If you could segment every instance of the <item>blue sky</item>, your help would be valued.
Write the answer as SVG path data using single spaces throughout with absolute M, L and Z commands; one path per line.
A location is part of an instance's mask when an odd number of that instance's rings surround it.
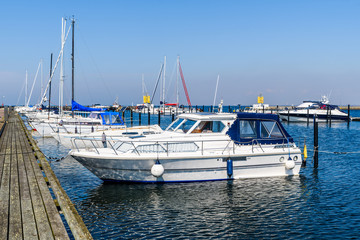
M 360 105 L 359 91 L 360 87 L 360 1 L 326 0 L 262 0 L 214 1 L 210 0 L 174 1 L 123 1 L 119 0 L 107 1 L 14 1 L 2 1 L 0 8 L 0 95 L 6 104 L 24 104 L 24 95 L 21 91 L 25 81 L 25 70 L 29 75 L 29 93 L 40 59 L 44 62 L 44 82 L 48 80 L 50 53 L 54 54 L 54 62 L 60 50 L 61 18 L 75 16 L 75 58 L 76 100 L 84 104 L 98 103 L 111 105 L 117 96 L 120 104 L 127 105 L 136 104 L 142 101 L 141 77 L 143 73 L 148 91 L 152 93 L 163 58 L 167 55 L 167 102 L 175 101 L 175 69 L 176 59 L 179 54 L 192 105 L 213 104 L 217 75 L 220 75 L 217 102 L 223 99 L 225 105 L 248 105 L 256 102 L 257 95 L 262 93 L 266 103 L 273 105 L 298 104 L 305 100 L 318 100 L 323 95 L 330 95 L 331 103 L 343 105 L 347 104 Z M 69 37 L 65 51 L 65 103 L 71 103 L 71 63 L 70 58 L 71 42 Z M 59 68 L 54 77 L 54 103 L 58 101 Z M 39 77 L 30 103 L 37 103 L 40 93 L 40 79 Z M 181 90 L 180 101 L 186 105 L 186 98 Z M 153 101 L 158 105 L 159 99 L 158 93 Z

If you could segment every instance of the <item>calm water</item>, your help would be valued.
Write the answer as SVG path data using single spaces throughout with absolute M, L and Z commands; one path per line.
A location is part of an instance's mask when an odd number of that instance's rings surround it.
M 312 152 L 308 152 L 307 167 L 302 169 L 301 176 L 252 179 L 232 181 L 173 184 L 105 184 L 70 157 L 60 161 L 51 161 L 51 165 L 62 185 L 78 210 L 94 239 L 124 239 L 153 238 L 200 239 L 297 239 L 301 238 L 312 239 L 337 239 L 341 238 L 354 239 L 360 238 L 360 122 L 352 122 L 349 126 L 345 123 L 327 124 L 319 124 L 319 169 L 313 169 Z M 294 138 L 306 138 L 308 149 L 312 149 L 313 129 L 311 124 L 283 124 Z M 39 145 L 47 156 L 54 157 L 66 155 L 69 150 L 63 148 L 53 139 L 38 139 Z M 166 125 L 172 117 L 167 118 L 161 125 Z M 360 116 L 360 112 L 354 111 L 352 116 Z M 346 152 L 349 154 L 334 154 L 334 152 Z

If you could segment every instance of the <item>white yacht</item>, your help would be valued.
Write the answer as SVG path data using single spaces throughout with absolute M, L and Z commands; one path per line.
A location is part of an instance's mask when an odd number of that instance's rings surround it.
M 309 118 L 311 120 L 316 116 L 318 122 L 325 122 L 330 120 L 333 121 L 347 121 L 349 117 L 348 113 L 343 112 L 337 105 L 333 105 L 329 104 L 329 100 L 324 95 L 320 101 L 305 101 L 293 109 L 287 109 L 278 112 L 279 116 L 280 116 L 281 120 L 285 121 L 294 122 L 307 122 Z
M 114 144 L 109 143 L 111 148 L 73 149 L 70 153 L 75 159 L 104 181 L 116 181 L 150 183 L 228 180 L 246 178 L 279 176 L 298 175 L 301 167 L 301 151 L 295 144 L 294 140 L 286 131 L 280 122 L 278 115 L 249 113 L 239 113 L 235 114 L 227 113 L 192 113 L 182 114 L 161 134 L 145 135 L 131 139 L 119 141 Z

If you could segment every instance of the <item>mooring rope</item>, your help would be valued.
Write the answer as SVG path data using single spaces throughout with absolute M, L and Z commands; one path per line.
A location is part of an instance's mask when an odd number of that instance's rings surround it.
M 47 159 L 55 161 L 60 161 L 66 158 L 67 156 L 68 155 L 61 157 L 55 157 L 47 156 L 44 152 L 43 154 Z
M 318 149 L 317 152 L 322 153 L 335 154 L 339 155 L 352 154 L 360 154 L 360 151 L 353 152 L 349 152 L 335 151 L 319 150 Z M 315 152 L 316 150 L 315 151 L 313 150 L 306 150 L 309 152 Z

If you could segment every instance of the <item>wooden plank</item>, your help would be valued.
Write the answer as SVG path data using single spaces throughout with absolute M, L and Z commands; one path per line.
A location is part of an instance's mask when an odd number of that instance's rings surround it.
M 0 191 L 0 200 L 1 198 L 0 205 L 0 236 L 7 238 L 8 234 L 9 212 L 9 207 L 10 185 L 10 155 L 11 147 L 10 145 L 6 145 L 5 152 L 5 159 L 3 167 L 1 184 Z M 10 124 L 8 124 L 7 127 L 8 129 Z
M 41 196 L 40 189 L 39 189 L 35 175 L 32 164 L 31 165 L 29 153 L 25 152 L 23 156 L 25 167 L 26 172 L 28 177 L 28 181 L 34 214 L 36 222 L 37 230 L 40 239 L 54 239 L 52 233 L 49 221 L 48 221 L 46 212 Z
M 16 145 L 16 141 L 15 124 L 13 123 L 11 127 L 10 139 L 11 143 L 11 154 L 10 175 L 11 173 L 10 180 L 10 197 L 9 220 L 9 231 L 8 235 L 9 239 L 22 239 L 22 220 L 21 216 L 20 197 L 19 186 L 18 167 L 17 162 Z
M 52 170 L 44 155 L 42 153 L 28 131 L 26 131 L 27 136 L 28 135 L 32 145 L 37 155 L 47 177 L 48 178 L 53 191 L 60 205 L 69 226 L 75 239 L 92 239 L 92 237 L 79 214 L 77 212 L 73 204 L 68 196 L 61 186 L 60 182 L 58 180 Z
M 56 239 L 69 239 L 66 229 L 62 221 L 53 199 L 50 193 L 47 185 L 44 179 L 42 172 L 39 167 L 36 159 L 30 145 L 25 137 L 24 133 L 23 140 L 24 144 L 23 148 L 26 151 L 31 152 L 29 155 L 29 159 L 31 163 L 34 170 L 35 177 L 37 181 L 41 194 L 42 198 L 48 217 L 53 234 Z
M 0 138 L 0 186 L 1 188 L 2 175 L 5 159 L 5 155 L 7 139 L 6 129 L 5 129 L 2 136 Z
M 34 239 L 38 239 L 38 235 L 37 230 L 34 213 L 33 211 L 29 185 L 28 182 L 28 177 L 25 169 L 25 165 L 23 155 L 23 148 L 22 145 L 26 144 L 23 140 L 22 132 L 20 130 L 17 140 L 17 149 L 18 167 L 19 175 L 20 197 L 21 203 L 22 223 L 23 233 L 24 239 L 30 240 Z

